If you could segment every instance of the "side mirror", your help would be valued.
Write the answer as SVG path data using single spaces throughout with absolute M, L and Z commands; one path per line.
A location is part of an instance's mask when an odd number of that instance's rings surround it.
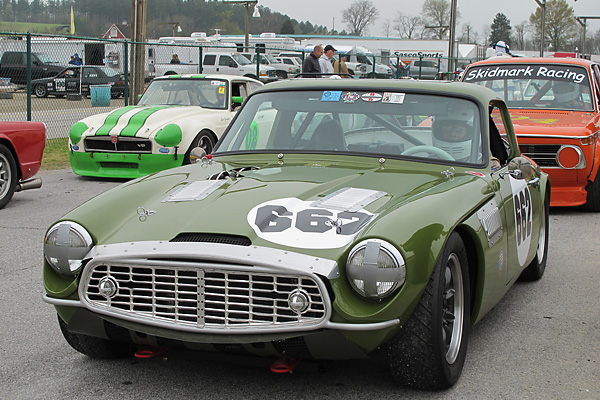
M 516 157 L 508 163 L 508 172 L 513 178 L 518 179 L 530 180 L 534 174 L 533 167 L 530 160 L 524 157 Z

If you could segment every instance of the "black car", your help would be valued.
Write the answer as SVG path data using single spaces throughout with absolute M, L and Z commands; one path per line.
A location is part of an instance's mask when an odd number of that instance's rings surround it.
M 43 98 L 52 95 L 59 97 L 73 93 L 89 96 L 90 92 L 90 86 L 95 85 L 111 85 L 111 98 L 118 98 L 124 94 L 124 77 L 120 72 L 105 66 L 72 66 L 63 70 L 57 76 L 32 80 L 32 88 L 33 94 L 39 98 Z

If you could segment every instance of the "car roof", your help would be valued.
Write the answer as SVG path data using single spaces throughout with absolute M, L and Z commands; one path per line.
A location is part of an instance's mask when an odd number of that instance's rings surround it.
M 465 96 L 478 99 L 482 104 L 487 105 L 492 100 L 498 100 L 503 101 L 496 92 L 488 88 L 470 83 L 443 81 L 429 81 L 402 79 L 397 80 L 387 79 L 342 79 L 304 78 L 293 78 L 285 80 L 274 82 L 257 89 L 253 94 L 272 91 L 302 91 L 306 90 L 319 91 L 338 91 L 349 92 L 353 91 L 384 92 L 400 93 L 405 92 L 428 94 L 452 95 Z
M 493 57 L 491 58 L 473 63 L 469 67 L 473 66 L 491 64 L 546 64 L 576 65 L 584 66 L 587 67 L 595 63 L 587 59 L 579 58 L 557 57 Z
M 248 81 L 262 83 L 257 80 L 243 76 L 236 75 L 220 74 L 199 74 L 194 74 L 168 75 L 157 77 L 153 80 L 183 79 L 208 79 L 223 80 Z

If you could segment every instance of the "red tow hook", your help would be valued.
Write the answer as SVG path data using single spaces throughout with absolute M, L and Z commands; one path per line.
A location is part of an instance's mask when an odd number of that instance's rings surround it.
M 292 358 L 282 357 L 275 361 L 271 366 L 271 371 L 277 373 L 292 373 L 294 368 L 301 362 L 301 358 Z
M 164 347 L 160 348 L 148 348 L 139 350 L 133 354 L 137 358 L 141 358 L 145 359 L 152 358 L 166 352 L 167 351 L 171 349 L 170 347 Z

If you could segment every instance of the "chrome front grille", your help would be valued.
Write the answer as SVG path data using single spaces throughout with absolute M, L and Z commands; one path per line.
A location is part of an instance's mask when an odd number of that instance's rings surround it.
M 152 153 L 152 143 L 149 139 L 133 137 L 113 136 L 91 136 L 85 138 L 85 149 L 89 152 L 117 152 L 124 153 L 147 154 Z
M 557 155 L 559 148 L 560 150 L 561 145 L 552 145 L 530 144 L 523 144 L 519 146 L 519 147 L 522 154 L 532 159 L 541 167 L 559 167 L 557 160 Z
M 101 263 L 94 266 L 83 275 L 83 297 L 89 308 L 111 315 L 125 316 L 136 321 L 200 332 L 204 330 L 214 331 L 241 328 L 271 328 L 313 326 L 322 323 L 327 314 L 321 287 L 311 275 L 292 275 L 193 267 L 188 265 L 167 267 L 157 266 L 120 265 Z M 288 300 L 291 294 L 303 292 L 309 300 L 310 306 L 299 315 L 290 308 Z M 113 293 L 106 290 L 108 280 L 116 289 Z

